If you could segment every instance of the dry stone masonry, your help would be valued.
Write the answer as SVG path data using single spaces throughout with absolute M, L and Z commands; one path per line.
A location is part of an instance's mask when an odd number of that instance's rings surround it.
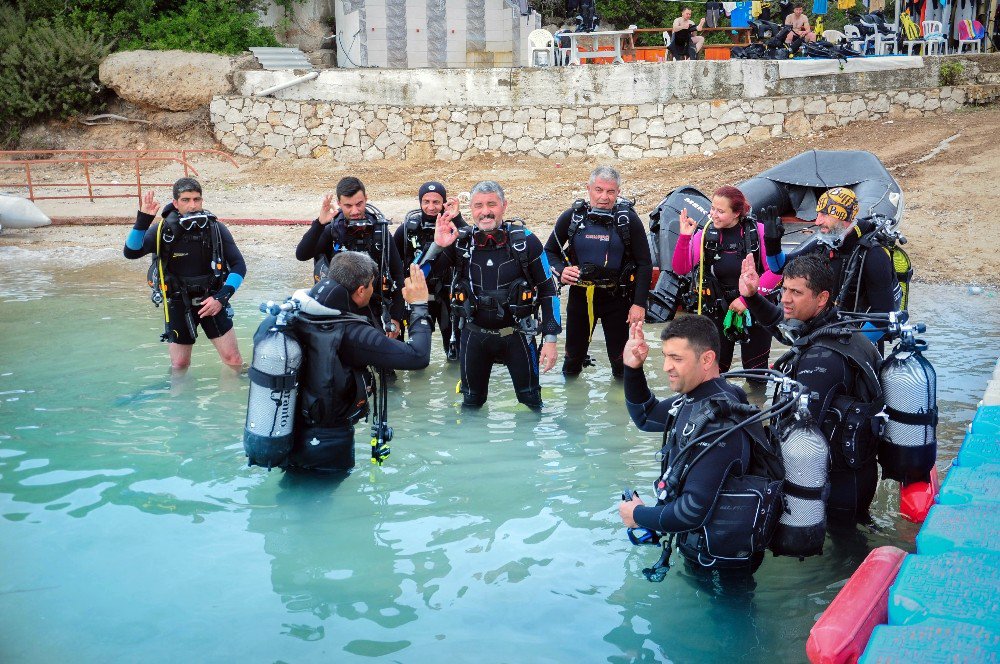
M 956 110 L 968 101 L 961 86 L 842 94 L 816 94 L 745 99 L 690 100 L 632 105 L 543 106 L 497 109 L 492 108 L 425 106 L 397 106 L 230 96 L 217 96 L 209 106 L 217 140 L 235 154 L 251 157 L 280 157 L 323 158 L 348 163 L 386 159 L 422 159 L 459 160 L 487 152 L 555 159 L 587 156 L 614 159 L 679 156 L 736 147 L 774 137 L 796 137 L 860 121 L 884 119 L 906 119 Z

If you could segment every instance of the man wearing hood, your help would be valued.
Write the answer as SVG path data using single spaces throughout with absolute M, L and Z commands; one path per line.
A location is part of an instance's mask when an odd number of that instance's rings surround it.
M 457 198 L 448 199 L 444 185 L 436 181 L 429 181 L 421 185 L 418 192 L 419 209 L 411 210 L 394 232 L 393 241 L 404 265 L 421 262 L 433 242 L 435 229 L 439 219 L 450 221 L 460 230 L 468 225 L 459 212 Z M 449 271 L 440 275 L 432 272 L 426 273 L 429 295 L 428 307 L 432 318 L 432 327 L 436 323 L 440 331 L 447 358 L 451 361 L 457 361 L 459 340 L 457 329 L 452 339 L 453 332 L 449 302 L 449 292 L 453 274 Z
M 367 415 L 369 390 L 368 367 L 412 370 L 425 368 L 429 364 L 431 330 L 427 308 L 428 293 L 424 275 L 416 265 L 411 265 L 401 295 L 410 307 L 408 342 L 389 338 L 366 317 L 352 312 L 365 311 L 373 295 L 379 271 L 376 262 L 364 252 L 340 252 L 331 259 L 328 278 L 316 284 L 309 292 L 294 323 L 294 332 L 302 348 L 303 358 L 299 376 L 299 401 L 296 415 L 294 444 L 286 467 L 310 470 L 331 471 L 350 469 L 354 464 L 354 424 Z

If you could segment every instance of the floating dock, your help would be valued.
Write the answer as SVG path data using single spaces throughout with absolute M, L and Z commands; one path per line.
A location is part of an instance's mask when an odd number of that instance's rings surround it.
M 942 485 L 935 505 L 931 509 L 916 538 L 916 554 L 907 555 L 889 592 L 888 624 L 876 626 L 859 661 L 864 664 L 932 662 L 1000 662 L 1000 365 L 999 361 L 958 454 Z

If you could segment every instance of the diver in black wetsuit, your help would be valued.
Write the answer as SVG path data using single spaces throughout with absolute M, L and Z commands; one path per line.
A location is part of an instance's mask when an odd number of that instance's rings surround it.
M 569 286 L 567 310 L 565 355 L 562 370 L 566 376 L 578 376 L 589 359 L 587 352 L 597 321 L 601 321 L 613 375 L 618 379 L 623 376 L 622 351 L 628 337 L 629 325 L 643 320 L 652 272 L 652 263 L 644 225 L 630 202 L 618 198 L 621 182 L 620 174 L 609 166 L 600 166 L 591 173 L 588 185 L 589 203 L 581 199 L 560 215 L 545 245 L 546 255 L 558 281 Z
M 834 275 L 835 283 L 831 292 L 831 304 L 844 311 L 864 313 L 887 313 L 898 309 L 903 294 L 888 251 L 880 246 L 864 246 L 862 242 L 873 229 L 869 221 L 859 222 L 857 216 L 859 211 L 857 198 L 853 191 L 845 187 L 835 187 L 823 193 L 818 199 L 816 224 L 818 233 L 816 242 L 793 251 L 786 256 L 782 251 L 780 242 L 785 230 L 774 208 L 762 215 L 766 251 L 771 272 L 780 273 L 787 262 L 806 253 L 819 253 L 827 258 Z M 849 274 L 848 266 L 852 255 L 856 250 L 862 252 L 857 268 Z
M 468 225 L 459 212 L 457 198 L 448 199 L 444 185 L 431 180 L 420 186 L 418 193 L 419 209 L 410 211 L 394 232 L 393 240 L 404 265 L 420 261 L 433 242 L 438 218 L 444 216 L 460 229 Z M 450 273 L 439 276 L 429 272 L 427 279 L 430 296 L 428 307 L 432 317 L 432 326 L 436 323 L 440 331 L 447 358 L 451 361 L 458 360 L 459 332 L 452 329 L 449 294 L 452 277 Z
M 463 406 L 481 407 L 487 399 L 489 378 L 493 365 L 498 363 L 507 365 L 518 401 L 537 411 L 542 407 L 538 370 L 545 372 L 555 366 L 557 336 L 561 330 L 558 294 L 541 242 L 522 225 L 503 221 L 507 205 L 503 190 L 497 182 L 483 181 L 471 189 L 471 204 L 474 227 L 459 231 L 453 223 L 443 217 L 439 222 L 428 260 L 434 259 L 433 271 L 442 276 L 454 270 L 452 290 L 452 307 L 461 322 L 460 363 Z M 539 332 L 544 336 L 540 351 L 534 338 Z M 542 315 L 540 329 L 536 318 L 539 309 Z
M 709 552 L 735 548 L 720 540 L 732 540 L 737 545 L 750 539 L 754 524 L 755 514 L 744 524 L 727 523 L 719 530 L 714 507 L 728 477 L 745 474 L 750 463 L 751 441 L 745 429 L 735 429 L 718 444 L 706 447 L 712 438 L 689 446 L 695 436 L 690 426 L 714 400 L 720 399 L 747 405 L 746 393 L 719 376 L 720 339 L 715 324 L 705 316 L 689 315 L 668 323 L 661 334 L 664 367 L 670 386 L 680 394 L 669 400 L 659 400 L 649 390 L 643 370 L 649 351 L 640 322 L 632 325 L 624 353 L 624 389 L 627 409 L 635 425 L 642 431 L 664 432 L 661 474 L 654 487 L 656 505 L 648 506 L 635 494 L 630 501 L 621 501 L 619 511 L 623 523 L 630 528 L 643 528 L 656 532 L 677 534 L 679 549 L 687 561 L 697 568 L 755 571 L 763 559 L 763 548 L 742 560 L 717 557 Z M 722 434 L 730 424 L 721 419 L 710 423 L 701 432 L 717 429 Z M 694 459 L 703 450 L 707 450 L 701 458 Z M 719 515 L 721 522 L 731 516 Z
M 341 252 L 334 257 L 329 266 L 329 278 L 317 283 L 309 292 L 309 296 L 329 311 L 329 315 L 299 315 L 293 322 L 294 332 L 302 347 L 303 358 L 299 376 L 299 402 L 297 407 L 294 444 L 285 467 L 313 470 L 346 470 L 354 466 L 354 425 L 367 412 L 367 367 L 415 370 L 425 368 L 429 362 L 431 331 L 428 323 L 426 282 L 419 268 L 413 264 L 400 294 L 410 306 L 409 342 L 390 339 L 363 316 L 341 313 L 365 310 L 374 293 L 378 267 L 368 255 L 360 252 Z M 266 321 L 262 328 L 266 330 L 270 323 Z
M 404 315 L 404 304 L 399 289 L 404 277 L 403 264 L 389 234 L 388 226 L 373 207 L 368 205 L 364 184 L 356 177 L 344 177 L 337 183 L 335 203 L 333 194 L 327 194 L 322 200 L 320 213 L 303 236 L 296 249 L 296 258 L 301 261 L 315 259 L 316 267 L 314 276 L 317 282 L 325 277 L 325 268 L 336 254 L 343 251 L 362 251 L 368 253 L 379 267 L 383 276 L 383 283 L 366 307 L 370 319 L 391 338 L 396 339 L 401 331 L 400 323 Z
M 159 210 L 153 190 L 143 195 L 136 221 L 125 242 L 124 256 L 129 259 L 137 259 L 148 254 L 155 254 L 149 280 L 154 289 L 154 302 L 164 305 L 165 331 L 161 339 L 168 342 L 171 365 L 175 371 L 188 368 L 199 325 L 211 341 L 226 365 L 240 370 L 243 363 L 233 326 L 229 300 L 242 283 L 246 273 L 246 264 L 227 227 L 203 207 L 202 188 L 196 179 L 184 177 L 173 184 L 173 201 L 164 207 L 160 224 L 150 227 Z
M 880 410 L 881 392 L 877 379 L 881 360 L 877 349 L 864 333 L 857 331 L 848 338 L 810 337 L 817 329 L 837 320 L 837 310 L 831 303 L 831 292 L 836 282 L 827 259 L 820 254 L 808 253 L 791 261 L 785 267 L 780 309 L 757 292 L 759 280 L 753 260 L 745 259 L 740 280 L 740 290 L 757 322 L 771 331 L 775 338 L 786 343 L 796 339 L 795 353 L 774 366 L 806 387 L 811 394 L 809 411 L 828 439 L 832 461 L 827 514 L 830 521 L 841 524 L 870 523 L 869 508 L 877 489 L 878 473 L 876 462 L 877 442 L 866 421 Z M 856 436 L 849 436 L 843 422 L 853 407 L 859 407 L 865 418 L 861 426 L 855 426 Z M 801 323 L 793 334 L 782 332 L 797 322 Z

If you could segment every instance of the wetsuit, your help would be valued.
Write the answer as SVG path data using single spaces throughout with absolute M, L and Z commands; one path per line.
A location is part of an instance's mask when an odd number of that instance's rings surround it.
M 396 227 L 393 237 L 393 241 L 404 266 L 419 260 L 426 252 L 433 241 L 437 217 L 424 214 L 421 209 L 417 209 L 408 213 L 403 223 Z M 450 360 L 457 359 L 458 336 L 453 347 L 451 343 L 452 328 L 449 301 L 449 292 L 451 281 L 451 274 L 439 275 L 432 272 L 427 274 L 429 295 L 428 307 L 432 318 L 432 328 L 436 322 L 441 334 L 443 346 Z M 468 225 L 459 214 L 452 221 L 456 228 L 462 228 Z
M 561 214 L 545 245 L 546 256 L 555 273 L 558 281 L 564 268 L 570 265 L 582 266 L 581 283 L 569 287 L 567 311 L 565 354 L 563 373 L 567 375 L 579 375 L 587 359 L 587 352 L 597 320 L 601 321 L 613 374 L 620 379 L 623 368 L 622 353 L 628 337 L 628 312 L 632 305 L 646 308 L 652 269 L 651 257 L 643 223 L 630 205 L 617 206 L 610 214 L 589 214 L 590 206 L 579 200 L 577 205 Z M 629 241 L 627 246 L 618 225 L 626 223 Z
M 663 480 L 678 459 L 686 426 L 702 405 L 701 401 L 717 395 L 726 395 L 731 401 L 747 404 L 746 394 L 739 388 L 719 378 L 706 381 L 687 394 L 660 401 L 649 390 L 643 370 L 625 366 L 624 382 L 626 407 L 632 420 L 641 431 L 664 432 L 669 422 L 673 421 L 670 434 L 665 436 L 661 476 L 654 486 L 657 504 L 636 507 L 633 517 L 640 527 L 663 533 L 678 533 L 678 548 L 689 562 L 699 567 L 728 567 L 754 571 L 763 560 L 763 550 L 748 561 L 735 562 L 711 557 L 704 553 L 703 529 L 712 519 L 714 506 L 726 480 L 732 475 L 741 475 L 747 471 L 750 460 L 751 440 L 742 429 L 734 430 L 693 464 L 680 484 L 671 495 L 665 495 Z M 714 438 L 710 436 L 706 441 L 696 444 L 694 455 Z M 710 424 L 706 431 L 719 425 Z M 676 407 L 676 414 L 669 412 Z M 687 462 L 694 456 L 686 456 Z
M 860 274 L 854 275 L 842 301 L 835 303 L 841 310 L 862 313 L 886 313 L 897 310 L 897 303 L 902 294 L 888 251 L 881 247 L 861 248 L 864 253 Z M 800 255 L 816 252 L 825 253 L 836 278 L 836 293 L 831 293 L 831 298 L 835 298 L 848 278 L 847 272 L 849 260 L 853 252 L 858 248 L 861 237 L 872 229 L 868 221 L 860 221 L 847 235 L 838 249 L 831 249 L 820 243 L 811 242 L 787 255 L 781 254 L 768 261 L 772 269 L 783 269 L 785 264 Z
M 837 398 L 843 395 L 865 399 L 872 395 L 860 392 L 866 388 L 862 371 L 842 354 L 832 350 L 830 344 L 839 342 L 824 340 L 804 347 L 789 366 L 775 366 L 788 373 L 791 378 L 803 384 L 810 392 L 809 411 L 827 436 L 831 454 L 830 493 L 827 505 L 827 514 L 830 521 L 839 523 L 870 522 L 869 508 L 875 494 L 878 478 L 876 459 L 876 445 L 870 444 L 867 449 L 854 449 L 851 460 L 846 456 L 843 440 L 832 432 Z M 758 294 L 746 299 L 748 306 L 758 322 L 774 333 L 777 338 L 782 339 L 777 327 L 785 319 L 781 309 Z M 858 332 L 849 338 L 855 354 L 869 364 L 873 373 L 877 376 L 881 359 L 877 349 L 864 334 Z M 800 338 L 825 325 L 836 321 L 836 309 L 828 309 L 805 323 Z
M 460 346 L 461 390 L 464 395 L 463 405 L 480 408 L 487 400 L 489 379 L 494 363 L 507 365 L 518 400 L 533 409 L 540 409 L 542 405 L 539 382 L 539 359 L 534 330 L 529 328 L 539 308 L 541 312 L 540 334 L 552 342 L 561 331 L 558 294 L 541 242 L 529 231 L 504 223 L 501 232 L 495 231 L 491 234 L 477 231 L 459 239 L 434 259 L 433 270 L 439 277 L 457 269 L 456 288 L 468 295 L 468 306 L 463 316 Z M 535 289 L 535 302 L 531 311 L 522 311 L 517 317 L 511 306 L 520 300 L 517 294 Z
M 211 221 L 203 228 L 184 229 L 179 223 L 179 215 L 171 202 L 164 207 L 160 224 L 150 227 L 155 216 L 139 211 L 136 221 L 125 242 L 124 256 L 129 259 L 137 259 L 157 251 L 158 229 L 165 224 L 164 233 L 159 236 L 160 256 L 166 259 L 164 274 L 168 289 L 165 303 L 167 318 L 164 340 L 183 345 L 195 344 L 196 328 L 199 324 L 209 339 L 221 337 L 233 328 L 228 302 L 246 276 L 246 264 L 228 228 L 219 221 Z M 224 306 L 215 316 L 202 318 L 197 315 L 201 300 L 212 296 Z M 213 255 L 220 253 L 224 263 L 223 269 L 213 271 Z M 211 235 L 218 230 L 215 241 Z
M 349 235 L 348 222 L 341 211 L 327 224 L 321 224 L 315 219 L 300 241 L 296 249 L 296 258 L 301 261 L 325 257 L 329 262 L 336 253 L 355 250 L 367 252 L 385 275 L 386 267 L 382 265 L 381 238 L 383 230 L 376 226 L 371 227 L 372 231 L 361 237 L 353 237 Z M 392 293 L 389 297 L 389 311 L 391 319 L 402 322 L 405 314 L 404 303 L 401 290 L 404 280 L 404 268 L 395 244 L 388 240 L 389 254 L 388 273 L 394 283 Z M 368 314 L 373 323 L 382 328 L 383 296 L 377 287 L 375 295 L 370 301 Z M 370 215 L 369 221 L 374 223 L 374 219 Z M 382 227 L 387 234 L 387 227 Z
M 710 317 L 719 331 L 721 341 L 720 370 L 725 373 L 731 368 L 736 342 L 728 337 L 723 330 L 725 317 L 731 302 L 739 296 L 738 284 L 743 260 L 748 252 L 748 244 L 744 238 L 744 223 L 739 223 L 732 227 L 718 230 L 718 250 L 706 246 L 705 277 L 707 284 L 718 283 L 717 287 L 711 288 L 713 296 L 703 300 L 701 313 Z M 692 286 L 697 294 L 704 231 L 699 231 L 692 235 L 679 235 L 672 261 L 672 270 L 679 275 L 691 274 Z M 771 333 L 757 325 L 750 326 L 747 340 L 740 343 L 742 365 L 744 369 L 766 368 L 771 344 Z M 781 277 L 768 270 L 761 277 L 761 288 L 764 293 L 769 293 L 780 283 Z M 767 264 L 763 238 L 763 224 L 757 224 L 761 267 Z
M 366 395 L 359 393 L 369 387 L 364 375 L 368 367 L 412 370 L 425 368 L 429 363 L 431 333 L 426 305 L 412 305 L 409 322 L 409 340 L 405 342 L 389 338 L 362 316 L 351 316 L 345 321 L 341 318 L 298 314 L 292 328 L 302 347 L 303 355 L 295 429 L 295 442 L 287 463 L 289 467 L 316 470 L 345 470 L 354 466 L 354 423 L 365 415 Z M 324 300 L 324 306 L 342 311 L 354 310 L 348 291 L 338 284 Z M 267 319 L 260 329 L 267 329 Z

